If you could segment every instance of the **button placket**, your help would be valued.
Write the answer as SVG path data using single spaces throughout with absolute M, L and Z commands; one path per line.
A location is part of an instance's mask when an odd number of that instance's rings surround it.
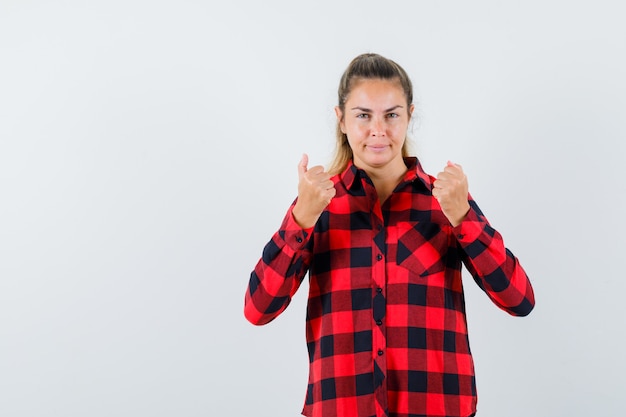
M 387 408 L 387 386 L 385 382 L 387 371 L 387 363 L 385 355 L 386 347 L 386 328 L 384 319 L 386 312 L 386 296 L 385 291 L 387 279 L 386 274 L 386 231 L 384 225 L 383 214 L 375 190 L 369 188 L 368 193 L 371 199 L 370 211 L 371 217 L 371 255 L 372 263 L 371 267 L 372 303 L 371 307 L 372 321 L 372 347 L 371 354 L 374 370 L 374 385 L 376 400 L 380 407 L 379 411 L 384 412 Z M 376 413 L 381 416 L 386 414 Z M 372 188 L 373 184 L 367 184 Z

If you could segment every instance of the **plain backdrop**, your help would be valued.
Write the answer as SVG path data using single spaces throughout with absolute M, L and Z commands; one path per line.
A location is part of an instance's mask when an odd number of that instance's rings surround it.
M 0 417 L 219 416 L 296 417 L 302 409 L 308 374 L 304 327 L 307 285 L 306 281 L 285 313 L 267 326 L 254 327 L 243 318 L 243 298 L 251 271 L 296 194 L 298 160 L 307 151 L 312 165 L 329 163 L 334 144 L 334 108 L 339 77 L 352 58 L 363 52 L 377 52 L 402 64 L 415 84 L 416 116 L 410 131 L 414 150 L 429 173 L 436 174 L 449 158 L 465 167 L 473 196 L 527 271 L 536 290 L 537 308 L 528 318 L 513 318 L 497 309 L 465 274 L 470 340 L 476 362 L 480 417 L 553 417 L 622 416 L 626 384 L 624 255 L 626 230 L 626 31 L 624 2 L 596 1 L 251 1 L 132 0 L 86 1 L 0 0 Z

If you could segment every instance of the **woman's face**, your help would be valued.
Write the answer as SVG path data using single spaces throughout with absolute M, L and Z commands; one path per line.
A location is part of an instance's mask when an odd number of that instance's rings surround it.
M 408 106 L 401 85 L 396 80 L 368 79 L 356 81 L 344 105 L 344 115 L 337 106 L 335 109 L 342 132 L 346 134 L 353 153 L 353 161 L 356 166 L 367 171 L 379 171 L 383 169 L 392 169 L 405 166 L 402 157 L 402 148 L 405 140 L 409 122 L 414 106 Z

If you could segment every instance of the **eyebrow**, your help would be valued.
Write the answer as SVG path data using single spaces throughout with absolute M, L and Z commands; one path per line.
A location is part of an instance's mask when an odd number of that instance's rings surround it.
M 368 113 L 371 113 L 372 111 L 371 109 L 360 107 L 354 107 L 350 109 L 352 110 L 356 110 Z M 397 105 L 388 109 L 384 110 L 384 114 L 385 113 L 395 110 L 399 108 L 403 108 L 403 106 L 399 105 Z

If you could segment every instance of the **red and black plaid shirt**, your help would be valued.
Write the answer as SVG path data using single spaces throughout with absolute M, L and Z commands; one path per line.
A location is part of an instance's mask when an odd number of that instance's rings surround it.
M 270 322 L 285 309 L 308 270 L 310 283 L 307 312 L 306 335 L 310 362 L 310 371 L 303 415 L 314 417 L 466 417 L 475 413 L 477 401 L 473 362 L 468 341 L 461 268 L 463 262 L 479 285 L 497 306 L 513 315 L 525 316 L 535 307 L 533 291 L 526 274 L 513 254 L 504 246 L 501 235 L 493 229 L 470 196 L 470 210 L 461 225 L 452 227 L 431 192 L 434 178 L 425 174 L 416 158 L 407 158 L 408 173 L 381 207 L 374 186 L 365 172 L 350 164 L 342 174 L 333 177 L 337 193 L 312 230 L 304 230 L 294 221 L 290 208 L 279 230 L 265 247 L 261 258 L 252 273 L 245 299 L 245 315 L 250 322 L 260 325 Z

